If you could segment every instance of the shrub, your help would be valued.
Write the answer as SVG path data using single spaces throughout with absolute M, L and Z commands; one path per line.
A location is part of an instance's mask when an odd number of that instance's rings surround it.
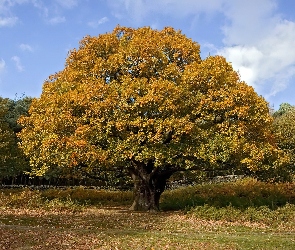
M 74 200 L 78 202 L 83 204 L 100 205 L 124 205 L 132 203 L 132 192 L 128 191 L 115 191 L 95 189 L 86 189 L 82 187 L 75 188 L 62 190 L 60 189 L 50 189 L 42 191 L 42 197 L 47 198 L 45 199 L 64 198 L 69 197 Z
M 199 218 L 209 220 L 219 220 L 231 222 L 253 222 L 267 224 L 265 225 L 277 226 L 281 224 L 290 222 L 294 224 L 295 212 L 295 205 L 291 204 L 286 204 L 286 205 L 275 210 L 271 210 L 268 206 L 253 207 L 249 207 L 245 210 L 231 206 L 219 208 L 205 204 L 204 206 L 197 206 L 189 211 L 189 213 Z
M 243 179 L 233 182 L 210 184 L 204 184 L 171 190 L 164 192 L 161 202 L 161 208 L 165 210 L 174 210 L 194 207 L 197 206 L 202 206 L 206 204 L 217 207 L 226 207 L 230 205 L 238 208 L 245 209 L 248 207 L 254 207 L 265 206 L 271 209 L 275 209 L 288 203 L 295 204 L 295 183 L 275 183 L 277 184 L 263 182 L 250 178 Z

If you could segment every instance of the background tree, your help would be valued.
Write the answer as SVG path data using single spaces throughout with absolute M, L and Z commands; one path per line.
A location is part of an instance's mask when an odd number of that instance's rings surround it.
M 28 97 L 24 95 L 21 97 L 16 96 L 15 100 L 10 99 L 6 99 L 6 107 L 7 111 L 5 116 L 5 120 L 9 125 L 9 126 L 14 132 L 15 133 L 19 133 L 23 127 L 18 123 L 18 119 L 22 116 L 27 116 L 28 114 L 29 109 L 33 99 L 32 97 Z
M 279 148 L 283 150 L 289 157 L 289 162 L 284 169 L 277 174 L 278 177 L 282 179 L 290 180 L 294 178 L 295 170 L 295 107 L 287 103 L 280 104 L 279 110 L 274 113 L 275 119 L 273 125 L 273 130 L 276 137 Z
M 294 109 L 294 106 L 293 106 L 288 103 L 284 103 L 280 104 L 280 106 L 278 110 L 273 113 L 273 117 L 275 118 L 279 118 L 280 117 L 289 111 Z
M 15 134 L 21 130 L 21 126 L 17 123 L 17 119 L 22 115 L 27 115 L 31 99 L 32 98 L 26 97 L 14 100 L 9 99 L 0 97 L 0 179 L 5 178 L 13 177 L 17 175 L 22 173 L 24 170 L 28 170 L 29 166 L 17 144 L 18 140 Z
M 231 65 L 221 56 L 208 57 L 204 61 L 200 57 L 200 46 L 172 28 L 166 28 L 161 31 L 153 30 L 147 27 L 136 29 L 117 27 L 113 32 L 95 37 L 86 37 L 81 41 L 79 49 L 72 51 L 66 61 L 65 69 L 49 78 L 44 84 L 41 97 L 33 101 L 28 117 L 22 118 L 21 123 L 24 127 L 20 134 L 23 150 L 29 158 L 35 174 L 42 175 L 52 168 L 71 168 L 89 174 L 94 174 L 109 171 L 130 175 L 134 181 L 135 198 L 131 209 L 159 210 L 159 198 L 165 187 L 166 181 L 173 173 L 183 170 L 230 169 L 238 171 L 253 171 L 270 166 L 277 158 L 278 151 L 274 148 L 269 128 L 272 122 L 266 101 L 255 93 L 252 87 L 241 81 Z

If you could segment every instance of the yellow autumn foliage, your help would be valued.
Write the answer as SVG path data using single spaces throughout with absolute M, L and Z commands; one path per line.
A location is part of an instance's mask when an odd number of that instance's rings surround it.
M 19 122 L 25 127 L 20 134 L 23 150 L 30 159 L 31 164 L 38 174 L 44 173 L 50 166 L 67 167 L 83 166 L 88 169 L 113 169 L 117 167 L 131 167 L 139 163 L 145 166 L 151 164 L 153 168 L 176 170 L 191 168 L 205 169 L 223 166 L 239 169 L 247 168 L 253 171 L 271 164 L 270 159 L 275 159 L 276 151 L 269 128 L 272 122 L 266 101 L 255 93 L 254 89 L 241 80 L 230 64 L 222 56 L 210 56 L 202 61 L 200 54 L 200 46 L 180 32 L 168 27 L 160 31 L 145 27 L 137 29 L 118 27 L 113 32 L 93 37 L 85 37 L 80 43 L 80 47 L 71 51 L 66 61 L 64 70 L 53 75 L 44 83 L 42 95 L 32 103 L 29 117 L 23 117 Z

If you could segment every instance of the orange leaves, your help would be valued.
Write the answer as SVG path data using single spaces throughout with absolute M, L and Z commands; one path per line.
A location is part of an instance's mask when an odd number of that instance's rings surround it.
M 161 32 L 147 27 L 137 29 L 118 27 L 113 32 L 95 37 L 85 37 L 81 42 L 78 50 L 74 50 L 69 54 L 64 70 L 52 76 L 44 85 L 41 97 L 33 102 L 29 117 L 23 119 L 22 123 L 25 127 L 21 135 L 24 150 L 36 167 L 55 165 L 65 167 L 71 165 L 85 164 L 90 169 L 117 166 L 127 166 L 133 158 L 143 162 L 153 162 L 155 167 L 195 167 L 200 161 L 215 165 L 219 162 L 241 166 L 248 159 L 259 165 L 259 160 L 263 160 L 263 155 L 258 153 L 259 148 L 268 144 L 267 130 L 271 121 L 265 100 L 257 95 L 252 88 L 241 82 L 238 75 L 222 56 L 209 57 L 202 61 L 200 57 L 200 46 L 172 28 L 165 28 Z M 250 145 L 248 149 L 243 151 L 246 145 Z

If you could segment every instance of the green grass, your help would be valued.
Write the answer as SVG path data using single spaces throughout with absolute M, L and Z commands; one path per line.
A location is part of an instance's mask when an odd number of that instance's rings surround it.
M 293 186 L 285 184 L 275 185 L 257 182 L 253 180 L 246 180 L 238 182 L 222 184 L 204 185 L 167 191 L 163 194 L 162 205 L 165 211 L 157 213 L 131 212 L 127 208 L 132 202 L 132 192 L 89 190 L 81 188 L 62 190 L 31 191 L 27 189 L 21 190 L 0 190 L 0 249 L 135 249 L 236 249 L 295 249 L 295 206 L 293 202 L 292 192 L 286 192 Z M 247 202 L 238 202 L 238 197 L 247 200 Z M 263 201 L 257 202 L 262 197 L 266 197 Z M 282 202 L 281 206 L 278 200 Z
M 8 210 L 0 209 L 0 249 L 295 249 L 295 231 L 293 222 L 293 228 L 281 226 L 277 227 L 266 226 L 262 223 L 242 222 L 234 222 L 206 220 L 181 212 L 162 212 L 155 214 L 129 211 L 124 207 L 102 208 L 88 207 L 79 212 L 47 210 L 41 209 L 25 209 L 17 208 Z

